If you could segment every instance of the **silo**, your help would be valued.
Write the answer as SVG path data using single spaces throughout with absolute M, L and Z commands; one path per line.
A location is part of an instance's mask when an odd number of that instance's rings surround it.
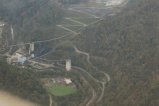
M 71 60 L 69 59 L 67 60 L 66 61 L 66 70 L 69 71 L 71 70 Z

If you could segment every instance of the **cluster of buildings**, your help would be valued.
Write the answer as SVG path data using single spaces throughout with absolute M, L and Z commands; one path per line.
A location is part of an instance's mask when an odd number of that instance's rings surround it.
M 7 61 L 9 64 L 17 65 L 16 64 L 22 65 L 26 62 L 28 57 L 25 49 L 21 48 L 14 48 L 14 47 L 11 49 L 10 50 L 7 54 L 7 58 L 8 56 Z
M 71 78 L 68 78 L 58 77 L 56 78 L 45 78 L 41 79 L 41 82 L 45 85 L 43 86 L 48 87 L 56 85 L 60 85 L 73 86 L 75 87 L 74 83 L 73 83 Z
M 30 65 L 28 66 L 33 66 L 33 68 L 42 69 L 45 67 L 48 67 L 49 69 L 49 66 L 51 67 L 53 65 L 49 65 L 49 63 L 44 62 L 44 64 L 42 61 L 42 63 L 39 61 L 32 61 L 31 58 L 32 60 L 35 56 L 34 48 L 34 44 L 31 43 L 29 48 L 27 50 L 25 46 L 21 46 L 20 48 L 18 47 L 12 47 L 6 55 L 8 57 L 7 60 L 8 63 L 14 65 L 23 66 L 23 67 L 27 65 L 27 66 Z M 65 67 L 66 71 L 71 71 L 71 59 L 67 59 L 66 62 Z M 38 65 L 35 65 L 36 64 Z
M 23 65 L 28 59 L 33 58 L 34 58 L 34 43 L 30 43 L 29 46 L 28 50 L 25 45 L 24 45 L 20 47 L 15 46 L 11 47 L 8 53 L 6 53 L 6 54 L 8 58 L 7 57 L 7 62 L 10 64 L 19 64 Z
M 48 66 L 46 67 L 53 66 L 47 63 L 41 63 L 38 61 L 39 62 L 33 61 L 30 60 L 36 57 L 40 57 L 38 56 L 44 55 L 50 50 L 48 49 L 47 49 L 44 47 L 41 48 L 41 46 L 39 47 L 40 48 L 35 50 L 35 44 L 34 42 L 32 43 L 26 44 L 29 46 L 25 46 L 25 44 L 22 44 L 10 47 L 10 49 L 8 53 L 6 53 L 7 58 L 7 62 L 10 64 L 14 65 L 18 65 L 19 67 L 19 65 L 24 67 L 26 62 L 29 65 L 33 66 L 35 68 L 42 69 L 41 66 L 43 67 L 44 66 Z M 70 71 L 71 69 L 71 60 L 69 59 L 67 60 L 66 61 L 66 71 Z M 12 26 L 11 25 L 11 30 L 12 40 L 14 40 L 14 31 Z M 5 25 L 0 23 L 0 27 L 3 26 Z M 36 63 L 38 65 L 40 66 L 35 66 L 34 64 Z

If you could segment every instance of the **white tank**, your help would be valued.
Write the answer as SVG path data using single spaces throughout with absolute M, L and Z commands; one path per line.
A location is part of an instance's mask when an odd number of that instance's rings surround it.
M 66 70 L 69 71 L 71 70 L 71 60 L 69 59 L 67 60 L 66 61 Z

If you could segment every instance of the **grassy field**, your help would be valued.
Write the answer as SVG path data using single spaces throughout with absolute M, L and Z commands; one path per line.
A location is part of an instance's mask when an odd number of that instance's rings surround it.
M 73 87 L 61 85 L 58 85 L 51 87 L 48 89 L 50 93 L 56 96 L 64 96 L 75 93 L 76 91 L 77 93 L 77 89 Z

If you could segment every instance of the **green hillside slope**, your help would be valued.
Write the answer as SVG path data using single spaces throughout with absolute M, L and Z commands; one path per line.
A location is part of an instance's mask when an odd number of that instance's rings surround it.
M 96 66 L 100 69 L 110 74 L 112 80 L 108 87 L 106 88 L 105 95 L 102 103 L 96 106 L 159 106 L 159 70 L 158 72 L 159 65 L 159 50 L 158 52 L 159 46 L 159 29 L 158 31 L 159 25 L 159 1 L 155 0 L 130 0 L 130 1 L 126 8 L 123 9 L 123 11 L 115 16 L 110 16 L 108 17 L 97 25 L 90 28 L 84 31 L 78 38 L 74 39 L 74 44 L 78 46 L 82 50 L 88 52 L 92 55 L 92 60 Z
M 14 32 L 16 37 L 16 41 L 15 42 L 19 41 L 20 42 L 26 42 L 35 41 L 39 40 L 52 38 L 54 37 L 54 33 L 53 33 L 55 28 L 54 27 L 63 16 L 64 12 L 63 14 L 62 6 L 60 4 L 53 0 L 12 0 L 13 1 L 7 0 L 3 0 L 1 1 L 0 2 L 0 8 L 1 14 L 0 12 L 0 17 L 4 20 L 9 24 L 13 26 Z

